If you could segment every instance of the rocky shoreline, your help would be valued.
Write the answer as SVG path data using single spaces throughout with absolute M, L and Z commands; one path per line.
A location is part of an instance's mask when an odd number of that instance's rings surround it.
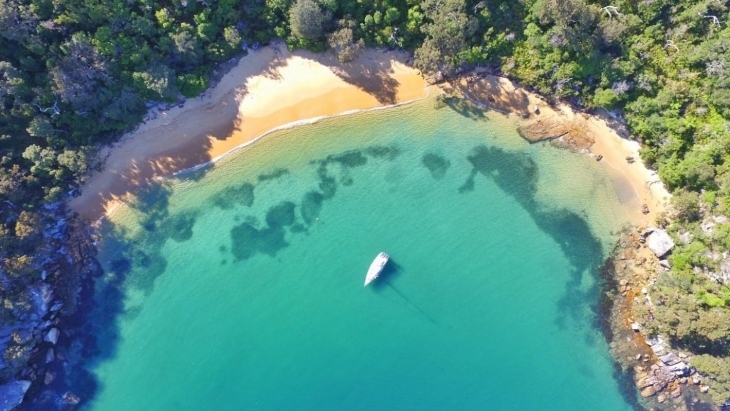
M 73 410 L 89 396 L 73 390 L 89 384 L 94 391 L 93 380 L 81 370 L 75 369 L 96 349 L 93 336 L 84 334 L 85 318 L 93 307 L 94 281 L 103 273 L 97 260 L 94 235 L 90 227 L 76 217 L 69 216 L 62 202 L 45 208 L 44 220 L 47 249 L 38 251 L 44 254 L 41 279 L 29 287 L 32 303 L 27 307 L 17 307 L 16 322 L 0 330 L 0 348 L 18 353 L 12 362 L 6 354 L 0 369 L 0 410 Z M 650 339 L 643 332 L 643 327 L 636 321 L 632 310 L 636 301 L 648 298 L 646 288 L 650 287 L 659 272 L 669 265 L 663 258 L 671 248 L 671 239 L 663 229 L 639 229 L 626 230 L 600 273 L 603 286 L 598 312 L 600 326 L 610 344 L 617 368 L 617 376 L 628 400 L 639 408 L 662 410 L 720 410 L 721 406 L 713 405 L 708 393 L 712 385 L 691 367 L 691 354 L 671 350 L 661 338 Z M 520 134 L 538 136 L 538 140 L 574 150 L 588 152 L 592 141 L 577 130 L 535 119 L 533 123 L 524 125 Z
M 4 302 L 10 317 L 3 319 L 3 327 L 0 331 L 0 348 L 3 353 L 0 363 L 0 410 L 32 410 L 73 409 L 81 401 L 78 395 L 69 390 L 69 384 L 66 378 L 74 365 L 70 349 L 78 344 L 73 335 L 78 324 L 73 324 L 73 318 L 83 314 L 83 306 L 89 303 L 93 295 L 93 281 L 103 272 L 96 258 L 96 248 L 92 232 L 89 226 L 75 216 L 69 215 L 63 202 L 43 207 L 42 220 L 44 225 L 42 247 L 35 250 L 35 258 L 39 261 L 38 276 L 25 285 L 28 298 L 19 297 L 11 299 L 6 296 Z
M 633 311 L 635 303 L 648 299 L 648 287 L 652 286 L 658 273 L 666 268 L 666 262 L 663 258 L 670 249 L 666 232 L 660 228 L 648 229 L 640 227 L 625 230 L 608 260 L 602 268 L 600 274 L 603 284 L 600 314 L 601 328 L 610 345 L 612 354 L 621 372 L 629 377 L 633 384 L 629 389 L 642 398 L 643 408 L 653 410 L 699 411 L 722 410 L 722 406 L 713 403 L 708 393 L 712 383 L 691 366 L 692 354 L 674 349 L 660 336 L 645 335 L 643 326 L 637 321 Z M 658 248 L 657 244 L 665 246 Z

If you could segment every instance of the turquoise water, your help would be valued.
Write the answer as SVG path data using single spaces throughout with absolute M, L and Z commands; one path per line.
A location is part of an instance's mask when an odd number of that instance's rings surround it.
M 98 283 L 95 331 L 99 349 L 87 364 L 96 382 L 95 396 L 85 409 L 105 411 L 144 410 L 631 410 L 621 395 L 605 340 L 594 326 L 592 307 L 599 294 L 594 276 L 624 220 L 614 184 L 588 157 L 542 145 L 530 146 L 517 137 L 511 122 L 472 111 L 438 109 L 428 100 L 404 107 L 343 117 L 276 133 L 210 168 L 173 179 L 147 191 L 113 217 L 102 240 L 102 260 L 108 274 Z M 393 257 L 382 277 L 368 289 L 362 286 L 366 269 L 379 250 Z

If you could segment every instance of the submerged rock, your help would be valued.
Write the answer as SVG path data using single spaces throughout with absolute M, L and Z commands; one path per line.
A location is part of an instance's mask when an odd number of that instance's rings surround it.
M 17 380 L 0 386 L 0 411 L 9 411 L 18 405 L 22 403 L 25 394 L 32 382 L 25 380 Z

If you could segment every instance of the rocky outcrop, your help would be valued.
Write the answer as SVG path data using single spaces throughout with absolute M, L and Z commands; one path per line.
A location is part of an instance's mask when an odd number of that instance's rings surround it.
M 82 222 L 68 216 L 62 205 L 44 205 L 42 212 L 42 240 L 34 250 L 33 265 L 36 273 L 23 283 L 3 281 L 9 277 L 0 264 L 0 283 L 12 284 L 14 288 L 5 290 L 4 301 L 5 309 L 0 329 L 0 411 L 13 408 L 22 401 L 22 407 L 31 407 L 35 409 L 52 409 L 44 406 L 37 407 L 33 405 L 43 387 L 49 387 L 64 379 L 58 377 L 66 361 L 64 355 L 69 351 L 58 344 L 67 342 L 61 337 L 69 335 L 67 329 L 61 329 L 62 319 L 72 314 L 77 307 L 82 282 L 86 283 L 98 273 L 99 267 L 95 259 L 96 251 L 91 235 Z M 29 397 L 23 398 L 27 390 Z
M 15 380 L 0 386 L 0 411 L 9 411 L 22 403 L 25 394 L 32 382 L 25 380 Z
M 570 131 L 570 129 L 565 122 L 545 120 L 546 121 L 536 121 L 523 125 L 519 126 L 517 130 L 520 136 L 531 143 L 536 143 L 542 141 L 555 139 L 567 135 Z
M 650 291 L 658 274 L 663 268 L 657 250 L 650 248 L 649 237 L 658 231 L 660 237 L 666 235 L 666 231 L 655 229 L 627 231 L 620 241 L 618 246 L 602 271 L 602 277 L 606 282 L 603 292 L 611 299 L 610 316 L 604 320 L 610 328 L 606 334 L 611 346 L 611 351 L 618 364 L 632 377 L 636 391 L 630 394 L 639 398 L 638 406 L 647 409 L 671 411 L 702 409 L 717 409 L 708 392 L 706 381 L 691 365 L 691 354 L 673 349 L 664 337 L 650 335 L 652 328 L 641 322 L 646 317 L 636 315 L 634 310 L 638 307 L 648 307 L 655 303 L 650 299 Z M 668 244 L 664 250 L 658 250 L 663 257 L 672 250 Z
M 49 330 L 46 334 L 44 338 L 44 341 L 49 342 L 54 345 L 57 343 L 59 334 L 59 330 L 58 329 L 54 327 Z
M 675 244 L 673 240 L 665 230 L 654 228 L 649 228 L 642 233 L 648 247 L 658 258 L 660 258 L 668 254 Z

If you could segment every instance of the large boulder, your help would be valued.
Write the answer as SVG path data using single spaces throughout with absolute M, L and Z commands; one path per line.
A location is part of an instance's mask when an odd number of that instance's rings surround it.
M 664 256 L 674 247 L 675 243 L 666 231 L 661 229 L 653 229 L 648 235 L 646 239 L 646 244 L 655 255 L 660 258 Z
M 25 394 L 32 382 L 25 380 L 16 380 L 0 386 L 0 411 L 10 411 L 18 405 L 21 404 Z
M 44 341 L 50 342 L 50 343 L 55 345 L 57 343 L 59 334 L 59 330 L 58 329 L 54 327 L 55 328 L 51 328 L 45 336 Z
M 658 357 L 665 365 L 670 366 L 674 365 L 680 362 L 680 360 L 674 353 L 670 352 L 664 355 Z

